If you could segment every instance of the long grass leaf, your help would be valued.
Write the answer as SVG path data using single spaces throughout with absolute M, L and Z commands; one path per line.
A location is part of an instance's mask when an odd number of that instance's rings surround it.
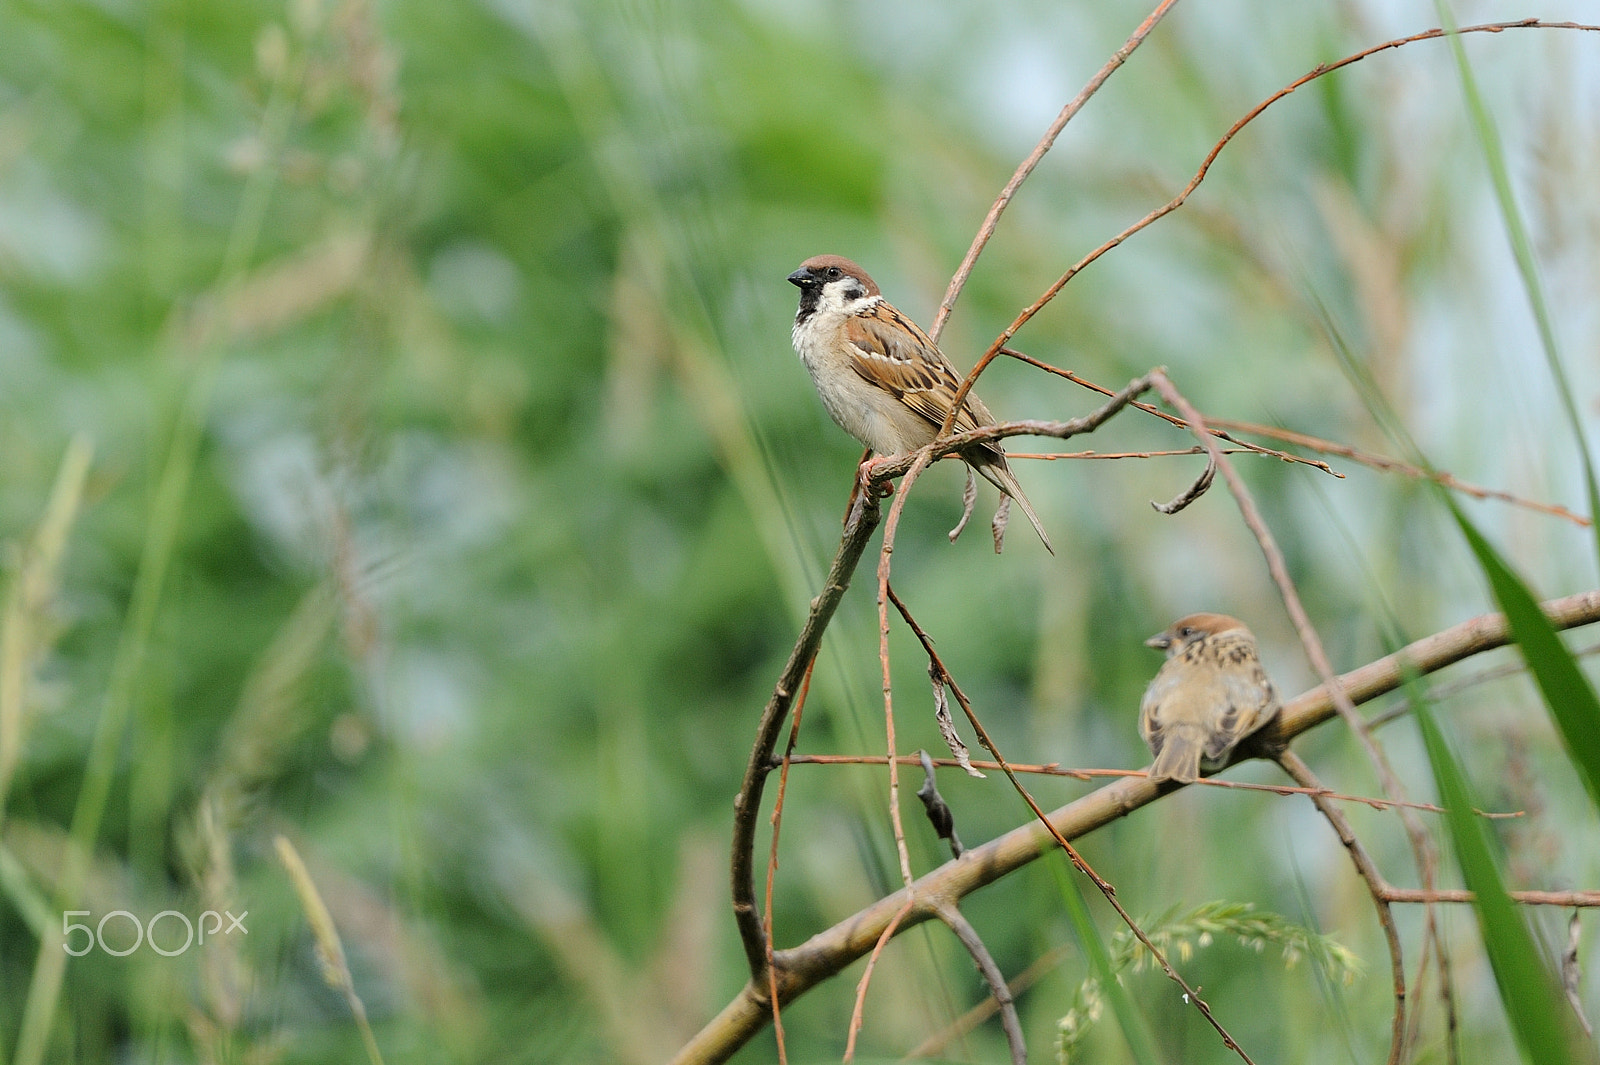
M 1600 699 L 1584 675 L 1576 659 L 1540 609 L 1536 597 L 1453 501 L 1446 496 L 1450 510 L 1485 574 L 1522 655 L 1541 692 L 1567 748 L 1569 756 L 1585 784 L 1596 809 L 1600 813 Z
M 1468 785 L 1429 708 L 1424 694 L 1413 691 L 1413 707 L 1433 769 L 1463 877 L 1474 894 L 1474 907 L 1500 996 L 1525 1059 L 1535 1065 L 1590 1065 L 1600 1060 L 1593 1043 L 1583 1037 L 1551 971 L 1545 965 L 1531 931 L 1503 887 L 1485 822 L 1473 814 L 1474 805 Z M 1414 680 L 1408 687 L 1420 688 Z

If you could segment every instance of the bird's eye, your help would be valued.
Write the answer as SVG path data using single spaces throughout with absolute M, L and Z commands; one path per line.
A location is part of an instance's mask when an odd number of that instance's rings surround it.
M 840 268 L 836 266 L 830 266 L 826 271 L 826 276 L 831 280 L 837 280 L 842 276 L 842 272 Z
M 1179 636 L 1182 638 L 1187 639 L 1191 637 L 1195 634 L 1195 630 L 1189 626 L 1182 626 L 1179 631 Z

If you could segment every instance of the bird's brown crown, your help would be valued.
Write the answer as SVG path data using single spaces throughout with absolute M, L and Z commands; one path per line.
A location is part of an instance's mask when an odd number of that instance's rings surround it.
M 1172 635 L 1187 638 L 1197 635 L 1213 635 L 1233 629 L 1245 629 L 1244 623 L 1230 616 L 1214 613 L 1196 613 L 1177 620 L 1168 630 Z
M 1241 621 L 1230 616 L 1214 613 L 1195 613 L 1179 619 L 1161 633 L 1146 641 L 1147 646 L 1168 651 L 1170 656 L 1192 643 L 1207 637 L 1230 631 L 1239 631 L 1249 635 L 1249 630 Z
M 880 295 L 880 289 L 863 268 L 850 259 L 837 255 L 825 254 L 811 257 L 801 264 L 799 270 L 810 274 L 815 278 L 825 283 L 829 280 L 831 271 L 837 270 L 839 277 L 848 276 L 857 279 L 865 289 L 868 296 Z

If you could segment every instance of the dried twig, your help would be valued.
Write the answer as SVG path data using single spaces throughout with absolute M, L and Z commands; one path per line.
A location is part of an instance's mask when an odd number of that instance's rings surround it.
M 1193 1005 L 1218 1034 L 1225 1046 L 1236 1053 L 1247 1065 L 1254 1065 L 1252 1059 L 1215 1017 L 1206 1001 L 1184 979 L 1116 897 L 1114 888 L 1087 864 L 1065 834 L 1059 831 L 1011 769 L 973 710 L 969 700 L 939 658 L 930 638 L 914 619 L 901 601 L 888 589 L 893 602 L 931 659 L 930 672 L 936 669 L 963 709 L 980 741 L 995 757 L 998 764 L 1039 822 L 1076 867 L 1090 879 L 1137 940 L 1145 947 L 1166 976 L 1182 990 L 1185 1002 Z
M 954 904 L 940 904 L 935 911 L 936 916 L 947 925 L 967 950 L 990 989 L 992 999 L 997 1002 L 1013 1065 L 1024 1065 L 1027 1059 L 1026 1049 L 1013 998 L 1001 971 L 979 935 Z
M 1296 786 L 1237 781 L 1212 776 L 1199 778 L 1188 785 L 1226 789 L 1258 791 L 1280 796 L 1304 795 L 1310 797 L 1323 797 L 1334 801 L 1358 803 L 1376 810 L 1384 810 L 1402 807 L 1432 813 L 1443 813 L 1445 809 L 1433 804 L 1340 793 L 1324 787 L 1311 788 Z M 1059 764 L 1026 764 L 1009 762 L 1010 769 L 1020 774 L 1048 775 L 1084 780 L 1100 778 L 1148 777 L 1149 769 L 1121 769 L 1064 767 Z M 789 759 L 789 764 L 844 765 L 884 765 L 883 755 L 798 754 Z M 1474 814 L 1487 819 L 1512 819 L 1526 816 L 1526 811 L 1486 811 L 1474 809 Z M 978 769 L 1000 769 L 1000 763 L 982 760 L 971 760 L 969 764 Z M 961 767 L 961 763 L 953 759 L 930 759 L 934 767 Z M 917 756 L 897 756 L 902 765 L 920 765 L 923 760 Z
M 1584 1011 L 1580 989 L 1581 971 L 1579 956 L 1581 929 L 1580 912 L 1575 908 L 1568 922 L 1568 941 L 1560 959 L 1560 967 L 1563 988 L 1585 1033 L 1593 1038 L 1594 1031 Z
M 923 804 L 929 821 L 938 837 L 948 841 L 953 857 L 960 858 L 965 849 L 955 830 L 953 813 L 937 788 L 933 762 L 925 750 L 919 750 L 916 755 L 924 771 L 924 783 L 915 794 Z
M 948 532 L 948 538 L 952 543 L 956 541 L 968 523 L 974 511 L 977 495 L 976 477 L 971 466 L 965 466 L 965 481 L 962 497 L 962 512 L 959 522 Z
M 1234 437 L 1229 432 L 1217 431 L 1215 422 L 1208 420 L 1214 436 L 1235 444 L 1242 450 L 1277 458 L 1285 462 L 1310 466 L 1330 475 L 1342 479 L 1343 475 L 1324 462 L 1273 449 Z M 1115 394 L 1112 390 L 1082 377 L 1072 371 L 1063 369 L 1005 346 L 1000 353 L 1066 379 L 1087 389 L 1109 397 Z M 1154 405 L 1136 401 L 1130 405 L 1180 428 L 1188 428 L 1188 423 Z M 1202 453 L 1203 448 L 1189 453 Z
M 1565 908 L 1600 908 L 1600 891 L 1509 890 L 1505 894 L 1514 901 L 1524 905 L 1555 906 Z M 1450 903 L 1459 904 L 1471 904 L 1476 900 L 1473 892 L 1461 889 L 1407 889 L 1384 885 L 1383 896 L 1389 902 L 1408 904 Z
M 1106 460 L 1145 459 L 1161 457 L 1176 457 L 1205 454 L 1205 449 L 1197 445 L 1189 448 L 1132 452 L 1106 452 L 1092 451 L 1037 453 L 1007 451 L 1007 459 L 1042 460 L 1046 461 L 1067 460 Z M 1225 449 L 1226 454 L 1243 453 L 1264 454 L 1254 449 L 1240 447 Z
M 1093 432 L 1151 387 L 1149 377 L 1139 377 L 1111 395 L 1107 402 L 1088 414 L 1064 421 L 1048 420 L 1025 420 L 1005 422 L 943 437 L 907 455 L 885 457 L 874 462 L 869 469 L 869 480 L 874 485 L 882 485 L 903 474 L 900 495 L 904 495 L 914 468 L 918 475 L 932 462 L 981 442 L 997 440 L 1020 435 L 1032 435 L 1064 439 Z
M 1365 883 L 1371 895 L 1390 955 L 1395 1000 L 1389 1065 L 1398 1065 L 1404 1059 L 1406 1043 L 1406 978 L 1399 934 L 1387 899 L 1382 891 L 1386 886 L 1381 874 L 1340 808 L 1319 793 L 1323 786 L 1308 765 L 1294 751 L 1285 749 L 1277 755 L 1278 765 L 1298 784 L 1312 791 L 1312 801 L 1334 829 L 1336 834 L 1349 853 L 1358 874 Z
M 884 948 L 897 931 L 905 917 L 910 913 L 914 903 L 914 897 L 908 894 L 904 904 L 886 925 L 876 941 L 858 984 L 848 1032 L 846 1047 L 842 1059 L 846 1064 L 853 1060 L 856 1040 L 864 1020 L 864 1004 L 866 993 L 877 963 Z
M 996 229 L 1001 215 L 1018 189 L 1050 149 L 1063 128 L 1110 76 L 1119 68 L 1172 7 L 1176 0 L 1163 0 L 1073 99 L 1066 104 L 1031 153 L 1025 158 L 996 199 L 950 283 L 929 331 L 930 338 L 937 341 L 961 291 L 969 278 L 979 256 Z
M 1163 504 L 1151 501 L 1151 506 L 1159 513 L 1170 516 L 1180 512 L 1202 496 L 1211 486 L 1217 469 L 1215 458 L 1209 455 L 1206 466 L 1196 481 L 1170 502 Z
M 1369 726 L 1339 682 L 1321 640 L 1301 602 L 1283 556 L 1242 479 L 1224 454 L 1199 413 L 1159 369 L 1150 374 L 1152 383 L 1166 401 L 1177 410 L 1219 466 L 1231 493 L 1235 498 L 1242 519 L 1258 542 L 1271 576 L 1313 669 L 1330 693 L 1333 704 L 1363 748 L 1388 799 L 1404 799 L 1405 790 Z M 1417 816 L 1404 806 L 1398 808 L 1425 889 L 1434 889 L 1437 864 L 1437 850 Z M 1437 943 L 1441 964 L 1441 994 L 1449 995 L 1444 943 Z M 1431 906 L 1424 915 L 1427 935 L 1436 935 L 1436 920 Z
M 1213 429 L 1220 428 L 1262 436 L 1323 453 L 1336 455 L 1380 471 L 1397 473 L 1418 480 L 1432 480 L 1444 487 L 1478 499 L 1493 499 L 1560 518 L 1582 527 L 1589 527 L 1593 521 L 1562 506 L 1528 499 L 1503 490 L 1488 488 L 1464 481 L 1445 471 L 1427 470 L 1402 461 L 1364 451 L 1350 446 L 1287 429 L 1228 419 L 1212 419 L 1208 422 Z

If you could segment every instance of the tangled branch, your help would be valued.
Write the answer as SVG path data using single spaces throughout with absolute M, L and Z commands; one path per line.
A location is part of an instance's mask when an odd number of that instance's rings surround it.
M 795 947 L 773 953 L 777 987 L 784 1003 L 790 1002 L 871 951 L 896 914 L 911 903 L 896 929 L 897 933 L 938 916 L 932 909 L 937 900 L 960 899 L 1047 854 L 1053 841 L 1046 829 L 1033 820 L 918 878 L 909 893 L 905 888 L 881 899 Z M 1484 614 L 1407 645 L 1403 650 L 1338 676 L 1339 686 L 1351 702 L 1361 705 L 1401 687 L 1406 668 L 1425 676 L 1464 659 L 1507 645 L 1510 636 L 1503 614 Z M 724 1061 L 763 1027 L 770 1016 L 765 978 L 752 981 L 672 1059 L 675 1065 L 693 1065 Z M 1051 825 L 1068 839 L 1077 839 L 1162 798 L 1160 787 L 1141 777 L 1123 777 L 1047 814 Z M 1337 715 L 1329 688 L 1319 685 L 1286 702 L 1278 727 L 1285 742 Z M 1562 630 L 1600 622 L 1600 588 L 1546 602 L 1542 607 L 1554 626 Z M 1406 897 L 1392 901 L 1425 901 Z

